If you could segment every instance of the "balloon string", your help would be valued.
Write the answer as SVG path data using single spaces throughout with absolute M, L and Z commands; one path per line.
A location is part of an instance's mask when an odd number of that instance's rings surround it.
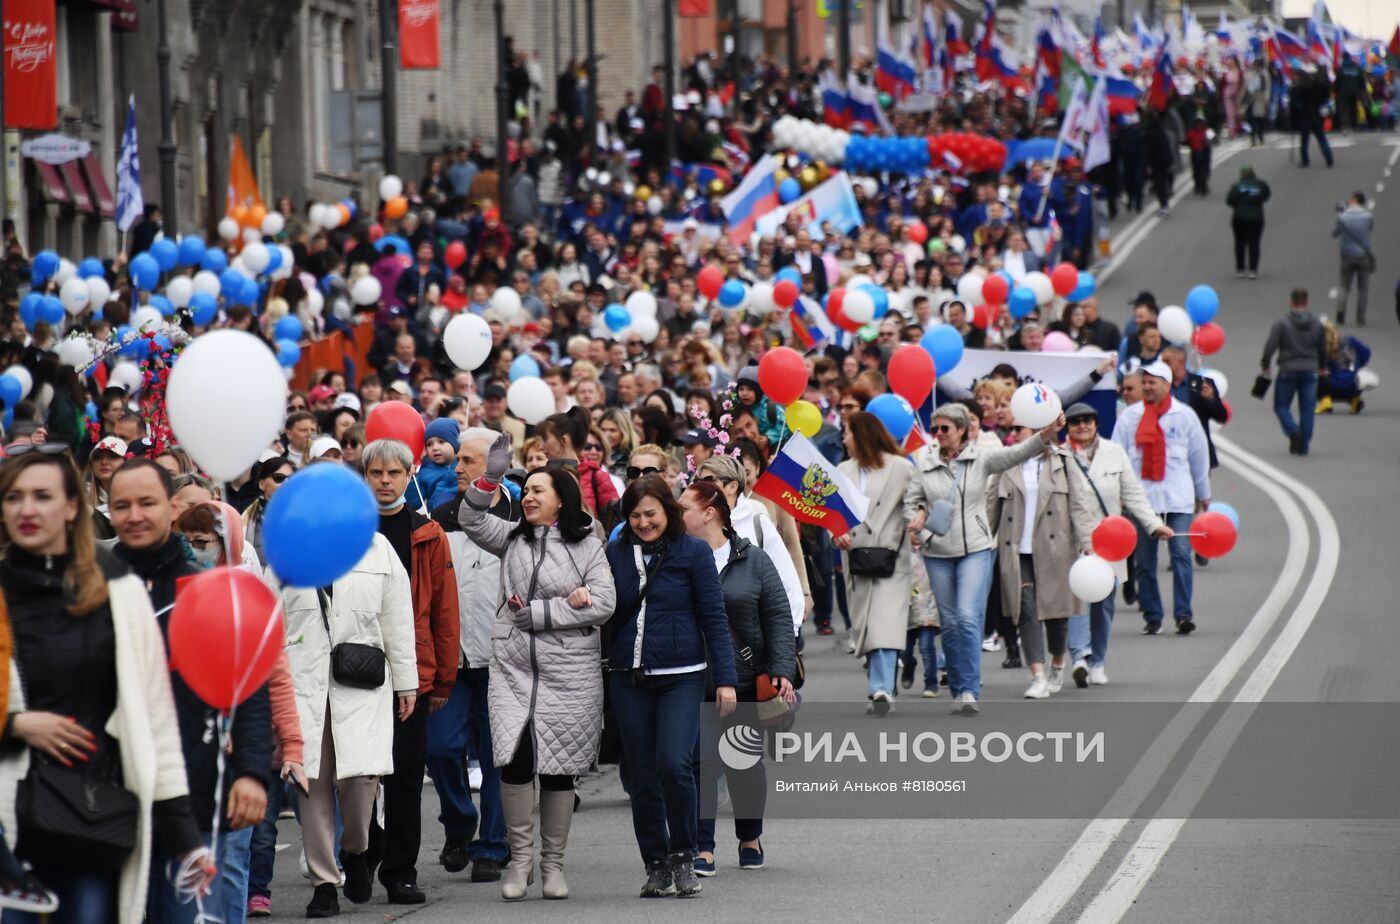
M 260 657 L 271 638 L 273 629 L 278 625 L 281 614 L 280 598 L 270 617 L 266 622 L 261 636 L 244 672 L 243 676 L 238 680 L 234 693 L 235 699 L 241 699 L 241 693 L 251 677 Z
M 415 471 L 411 476 L 416 490 L 417 490 L 420 500 L 420 505 L 417 511 L 426 515 L 428 511 L 427 504 L 427 500 L 419 484 Z

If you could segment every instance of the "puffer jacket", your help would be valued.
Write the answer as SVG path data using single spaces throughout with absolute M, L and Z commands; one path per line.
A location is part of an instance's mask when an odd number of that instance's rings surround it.
M 995 547 L 993 528 L 987 513 L 988 478 L 1020 464 L 1045 449 L 1042 439 L 1037 435 L 1020 444 L 999 449 L 986 449 L 972 443 L 966 444 L 951 466 L 942 459 L 939 447 L 936 443 L 920 449 L 915 458 L 916 471 L 904 494 L 905 519 L 911 522 L 921 509 L 929 511 L 937 501 L 948 497 L 956 477 L 959 487 L 952 498 L 953 510 L 950 527 L 944 536 L 936 536 L 927 532 L 923 538 L 922 555 L 934 558 L 956 558 Z
M 506 766 L 514 756 L 525 727 L 532 727 L 536 774 L 568 775 L 587 772 L 596 756 L 601 735 L 603 702 L 600 627 L 612 615 L 615 601 L 614 583 L 601 542 L 591 534 L 575 544 L 565 542 L 556 526 L 534 531 L 534 541 L 512 533 L 514 524 L 489 513 L 490 495 L 471 487 L 458 510 L 458 522 L 474 544 L 501 559 L 500 601 L 517 594 L 526 601 L 531 615 L 531 630 L 517 629 L 508 606 L 500 604 L 491 627 L 491 655 L 488 700 L 495 766 Z M 591 591 L 591 606 L 572 608 L 565 598 L 584 585 Z
M 724 609 L 724 599 L 710 546 L 700 540 L 683 534 L 660 553 L 662 559 L 647 568 L 651 590 L 646 594 L 644 616 L 642 610 L 642 586 L 630 531 L 624 530 L 620 537 L 608 545 L 607 556 L 617 591 L 616 611 L 610 626 L 609 668 L 615 670 L 675 668 L 707 663 L 718 687 L 737 685 L 733 646 Z M 635 650 L 640 624 L 642 643 L 640 665 L 636 664 Z
M 794 680 L 796 646 L 789 616 L 787 596 L 775 566 L 767 554 L 744 538 L 737 536 L 731 539 L 729 560 L 720 573 L 725 612 L 732 632 L 740 647 L 736 653 L 735 666 L 741 698 L 755 687 L 757 671 Z

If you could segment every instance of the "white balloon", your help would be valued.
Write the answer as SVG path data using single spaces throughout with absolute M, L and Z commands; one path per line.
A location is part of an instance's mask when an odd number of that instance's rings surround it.
M 851 277 L 845 284 L 845 289 L 849 292 L 866 285 L 874 285 L 873 280 L 868 275 L 862 274 L 858 274 Z
M 1026 274 L 1022 285 L 1031 289 L 1035 293 L 1037 305 L 1044 306 L 1052 300 L 1055 294 L 1053 284 L 1049 276 L 1042 272 L 1035 271 Z
M 126 360 L 115 363 L 109 373 L 108 378 L 109 384 L 124 388 L 128 393 L 133 395 L 139 391 L 143 383 L 143 375 L 139 367 L 134 363 Z
M 110 299 L 111 289 L 104 277 L 90 277 L 84 281 L 89 293 L 88 308 L 99 309 Z
M 1096 603 L 1108 598 L 1115 590 L 1115 578 L 1113 566 L 1097 554 L 1078 558 L 1071 567 L 1068 576 L 1068 584 L 1075 597 L 1086 603 Z
M 863 177 L 859 182 L 868 198 L 873 198 L 879 193 L 879 181 L 872 177 Z
M 247 228 L 242 231 L 242 238 L 245 244 L 260 243 L 262 238 L 261 229 L 253 228 Z
M 231 241 L 236 239 L 239 235 L 239 224 L 231 217 L 225 217 L 218 222 L 217 229 L 220 238 L 226 241 Z
M 507 404 L 511 414 L 529 424 L 537 424 L 555 412 L 555 401 L 552 390 L 541 378 L 520 378 L 510 384 L 507 393 Z
M 1161 309 L 1158 316 L 1157 325 L 1163 339 L 1170 343 L 1186 345 L 1191 342 L 1194 329 L 1194 325 L 1189 315 L 1185 309 L 1179 306 L 1168 306 Z
M 356 280 L 351 289 L 351 297 L 355 304 L 364 306 L 376 304 L 382 295 L 382 288 L 380 283 L 373 275 L 365 275 Z
M 512 288 L 505 285 L 496 289 L 490 297 L 490 305 L 508 319 L 513 318 L 523 310 L 522 300 L 518 292 Z
M 658 304 L 654 295 L 647 291 L 637 291 L 629 295 L 625 303 L 625 307 L 630 315 L 634 320 L 639 317 L 645 316 L 656 317 L 658 309 Z
M 290 247 L 285 244 L 277 244 L 277 248 L 281 255 L 282 259 L 278 269 L 270 276 L 274 280 L 280 280 L 289 278 L 294 270 L 294 263 L 295 257 Z
M 270 261 L 270 255 L 266 245 L 259 241 L 246 244 L 243 249 L 240 258 L 244 266 L 255 276 L 262 275 Z
M 313 317 L 320 317 L 324 309 L 324 296 L 318 288 L 307 289 L 306 300 L 308 310 Z
M 90 302 L 90 292 L 86 280 L 75 277 L 62 284 L 59 293 L 59 297 L 66 311 L 73 316 L 82 312 Z
M 221 291 L 221 283 L 218 275 L 209 270 L 201 270 L 195 274 L 192 281 L 193 291 L 209 294 L 217 298 Z
M 91 363 L 93 356 L 91 348 L 87 340 L 80 336 L 61 341 L 57 346 L 55 351 L 59 361 L 72 368 L 79 371 L 83 370 Z
M 380 179 L 379 190 L 380 198 L 385 201 L 396 198 L 402 195 L 404 186 L 401 179 L 397 175 L 389 174 Z
M 267 236 L 274 236 L 282 232 L 285 226 L 285 218 L 279 211 L 268 212 L 262 223 L 261 228 L 262 233 Z
M 636 315 L 629 326 L 625 330 L 640 337 L 646 343 L 652 343 L 660 333 L 660 323 L 654 315 Z
M 744 306 L 746 310 L 754 314 L 761 315 L 769 313 L 777 307 L 774 300 L 772 283 L 759 281 L 751 286 Z
M 1019 387 L 1013 395 L 1010 404 L 1015 422 L 1019 425 L 1039 430 L 1055 422 L 1062 410 L 1060 399 L 1055 391 L 1039 383 L 1028 383 Z
M 76 278 L 76 266 L 67 257 L 61 258 L 59 267 L 55 273 L 53 278 L 56 283 L 61 287 L 70 280 Z
M 161 325 L 163 321 L 162 315 L 158 309 L 148 306 L 143 306 L 133 311 L 130 317 L 130 323 L 138 332 L 142 331 L 153 330 Z
M 193 281 L 187 276 L 175 276 L 166 285 L 165 294 L 175 308 L 179 309 L 187 307 L 194 292 Z
M 31 374 L 28 369 L 21 365 L 15 364 L 5 369 L 0 375 L 10 375 L 17 379 L 21 385 L 21 400 L 29 396 L 33 388 L 33 379 Z
M 842 302 L 842 313 L 852 321 L 861 324 L 865 324 L 874 320 L 875 306 L 873 299 L 868 292 L 858 289 L 848 289 Z
M 607 171 L 600 171 L 597 177 L 598 184 L 605 187 L 611 184 L 612 178 L 611 174 Z
M 204 471 L 218 481 L 230 481 L 248 469 L 276 438 L 284 422 L 287 381 L 276 359 L 264 342 L 251 334 L 232 330 L 216 330 L 192 340 L 169 375 L 166 399 L 169 421 L 178 442 Z
M 1229 381 L 1225 374 L 1218 369 L 1210 368 L 1201 368 L 1198 373 L 1204 378 L 1212 380 L 1215 385 L 1215 389 L 1221 399 L 1227 398 L 1229 389 Z
M 308 221 L 313 227 L 313 231 L 318 228 L 324 228 L 325 224 L 323 220 L 322 205 L 319 203 L 313 203 L 308 210 Z
M 647 200 L 647 210 L 649 215 L 656 216 L 661 214 L 664 208 L 664 201 L 660 195 L 654 194 Z
M 448 356 L 457 367 L 469 371 L 474 371 L 484 363 L 491 351 L 493 343 L 491 330 L 485 321 L 477 315 L 464 312 L 453 318 L 446 326 L 442 335 L 443 346 Z
M 959 281 L 957 287 L 958 297 L 969 309 L 984 302 L 982 291 L 985 279 L 977 274 L 967 273 Z

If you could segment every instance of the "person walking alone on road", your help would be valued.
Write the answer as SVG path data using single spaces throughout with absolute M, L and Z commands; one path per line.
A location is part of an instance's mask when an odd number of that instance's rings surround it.
M 1278 371 L 1274 399 L 1274 411 L 1289 441 L 1291 454 L 1307 456 L 1311 441 L 1318 390 L 1319 377 L 1328 375 L 1328 357 L 1325 333 L 1321 322 L 1308 311 L 1308 294 L 1306 289 L 1296 288 L 1290 294 L 1290 309 L 1288 315 L 1275 322 L 1269 333 L 1263 353 L 1261 366 L 1265 375 L 1269 373 L 1274 357 L 1278 353 Z M 1291 408 L 1295 395 L 1299 403 L 1299 417 L 1297 422 L 1293 419 Z
M 1325 135 L 1322 107 L 1329 102 L 1331 95 L 1330 81 L 1313 63 L 1303 65 L 1289 92 L 1289 101 L 1291 121 L 1299 135 L 1300 145 L 1300 166 L 1310 167 L 1309 150 L 1310 137 L 1315 136 L 1328 167 L 1334 166 L 1334 157 Z
M 1371 247 L 1371 234 L 1373 226 L 1373 215 L 1366 207 L 1366 195 L 1359 191 L 1352 194 L 1347 204 L 1337 215 L 1332 236 L 1340 239 L 1340 285 L 1336 309 L 1336 324 L 1345 325 L 1347 304 L 1354 277 L 1357 290 L 1357 324 L 1365 326 L 1369 283 L 1369 276 L 1375 271 L 1376 263 Z
M 1271 193 L 1269 185 L 1255 174 L 1253 167 L 1244 165 L 1241 170 L 1239 179 L 1227 193 L 1226 204 L 1232 209 L 1232 228 L 1234 236 L 1235 264 L 1235 278 L 1244 278 L 1247 269 L 1250 280 L 1256 278 L 1260 257 L 1260 247 L 1264 224 L 1264 203 L 1269 200 Z

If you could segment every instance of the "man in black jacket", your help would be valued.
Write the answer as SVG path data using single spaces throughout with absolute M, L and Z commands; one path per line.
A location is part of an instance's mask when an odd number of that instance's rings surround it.
M 171 677 L 194 818 L 208 842 L 218 809 L 220 875 L 206 905 L 221 912 L 224 920 L 240 920 L 246 911 L 249 852 L 253 827 L 265 814 L 273 747 L 269 693 L 265 683 L 234 710 L 228 739 L 219 734 L 220 713 L 201 700 L 177 673 Z M 173 531 L 173 486 L 170 474 L 147 458 L 134 458 L 124 463 L 111 478 L 108 509 L 118 540 L 113 552 L 144 580 L 163 634 L 167 633 L 179 579 L 199 575 L 202 571 L 187 558 L 184 540 Z M 183 924 L 196 920 L 196 904 L 181 902 L 165 870 L 170 858 L 157 841 L 151 859 L 151 886 L 145 919 L 151 924 Z M 223 771 L 224 792 L 216 792 L 219 778 L 219 749 L 226 739 L 233 743 Z

